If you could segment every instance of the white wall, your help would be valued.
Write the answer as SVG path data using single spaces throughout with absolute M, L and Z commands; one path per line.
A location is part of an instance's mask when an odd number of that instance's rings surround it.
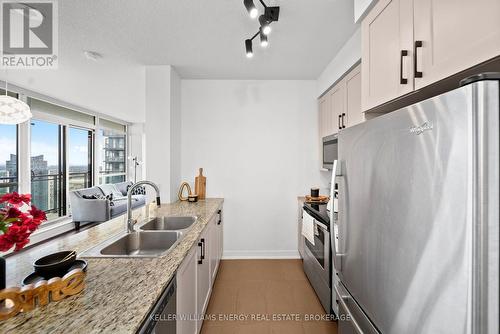
M 146 173 L 145 178 L 156 183 L 160 189 L 162 202 L 170 202 L 170 174 L 169 172 L 171 160 L 170 153 L 170 138 L 169 134 L 170 128 L 170 80 L 171 66 L 148 66 L 146 69 L 146 108 L 145 132 L 146 138 L 146 150 L 145 154 L 146 160 Z
M 162 202 L 166 203 L 176 201 L 177 188 L 180 182 L 180 165 L 181 161 L 180 138 L 181 125 L 180 108 L 181 104 L 180 95 L 181 79 L 172 67 L 168 66 L 146 66 L 146 121 L 144 127 L 145 137 L 146 179 L 154 182 L 160 187 Z
M 128 128 L 128 135 L 129 157 L 137 157 L 140 164 L 137 168 L 137 181 L 144 180 L 145 172 L 145 138 L 146 140 L 145 131 L 145 123 L 133 123 Z M 128 180 L 134 180 L 134 164 L 132 160 L 128 160 L 129 167 L 128 174 Z
M 322 94 L 341 77 L 357 62 L 361 59 L 361 30 L 359 27 L 358 29 L 332 60 L 318 78 L 317 83 L 317 91 L 316 96 L 318 97 Z
M 182 178 L 192 184 L 199 167 L 203 167 L 207 180 L 207 197 L 225 197 L 224 257 L 284 257 L 297 256 L 297 196 L 306 194 L 311 187 L 320 183 L 317 142 L 316 81 L 261 81 L 213 80 L 182 80 Z
M 366 14 L 373 6 L 378 0 L 354 0 L 354 21 L 357 22 L 365 16 Z
M 170 173 L 170 202 L 177 200 L 177 195 L 181 180 L 181 79 L 173 67 L 171 73 L 171 83 L 170 96 L 171 94 L 170 105 L 171 120 L 170 129 L 170 152 L 171 156 Z

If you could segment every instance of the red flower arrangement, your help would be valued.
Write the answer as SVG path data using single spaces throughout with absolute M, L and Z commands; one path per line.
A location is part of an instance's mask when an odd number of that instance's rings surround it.
M 42 222 L 46 221 L 46 217 L 45 212 L 36 208 L 35 206 L 30 204 L 31 199 L 31 195 L 25 193 L 24 195 L 13 192 L 4 195 L 0 197 L 0 203 L 6 203 L 5 207 L 0 209 L 0 231 L 4 234 L 0 234 L 0 251 L 5 252 L 15 245 L 14 251 L 18 251 L 29 243 L 29 237 L 39 226 Z

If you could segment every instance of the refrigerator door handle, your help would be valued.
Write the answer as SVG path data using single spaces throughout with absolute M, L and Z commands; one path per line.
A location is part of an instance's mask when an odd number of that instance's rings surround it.
M 364 334 L 364 332 L 354 317 L 352 313 L 348 307 L 345 301 L 351 298 L 349 295 L 340 294 L 342 293 L 339 290 L 338 285 L 334 285 L 334 288 L 338 298 L 338 300 L 342 307 L 346 312 L 349 319 L 353 327 L 357 334 Z
M 335 182 L 338 188 L 338 201 L 339 205 L 337 217 L 338 234 L 333 236 L 334 245 L 332 246 L 333 262 L 334 266 L 338 273 L 342 271 L 342 257 L 346 255 L 344 248 L 340 246 L 345 244 L 346 236 L 346 229 L 344 215 L 345 217 L 345 205 L 346 201 L 345 194 L 345 177 L 342 172 L 342 168 L 343 164 L 341 161 L 338 161 L 337 166 L 335 173 Z M 343 243 L 339 242 L 344 239 Z M 336 231 L 331 231 L 334 233 Z

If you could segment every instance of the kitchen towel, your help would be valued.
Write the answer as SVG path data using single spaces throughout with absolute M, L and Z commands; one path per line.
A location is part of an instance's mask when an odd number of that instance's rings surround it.
M 314 244 L 314 218 L 311 217 L 308 213 L 304 212 L 303 214 L 302 227 L 302 234 L 313 246 Z

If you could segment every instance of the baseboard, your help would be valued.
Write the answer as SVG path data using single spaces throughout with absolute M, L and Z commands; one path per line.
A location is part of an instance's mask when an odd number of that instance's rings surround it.
M 229 251 L 224 251 L 222 258 L 227 260 L 230 259 L 300 259 L 300 256 L 298 250 L 249 250 L 241 251 L 237 250 L 233 251 L 227 250 Z

